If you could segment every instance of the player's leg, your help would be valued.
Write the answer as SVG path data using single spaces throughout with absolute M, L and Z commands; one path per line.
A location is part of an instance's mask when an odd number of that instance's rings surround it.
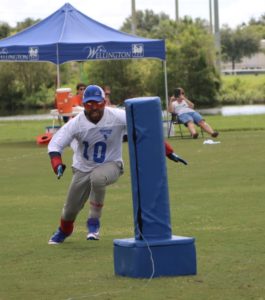
M 60 223 L 60 227 L 58 229 L 49 241 L 49 244 L 58 244 L 63 242 L 66 237 L 70 236 L 73 231 L 74 227 L 74 222 L 78 214 L 83 207 L 87 200 L 89 196 L 90 190 L 90 173 L 81 172 L 77 170 L 73 170 L 74 174 L 73 175 L 72 181 L 69 188 L 67 198 L 62 211 Z
M 91 191 L 89 199 L 90 199 L 90 207 L 89 216 L 87 221 L 87 225 L 88 231 L 87 239 L 92 240 L 98 240 L 99 238 L 100 219 L 102 212 L 102 208 L 103 208 L 106 189 L 106 186 L 111 184 L 117 181 L 120 176 L 123 172 L 123 167 L 121 163 L 115 162 L 110 162 L 102 165 L 94 169 L 91 173 L 90 179 L 91 185 Z

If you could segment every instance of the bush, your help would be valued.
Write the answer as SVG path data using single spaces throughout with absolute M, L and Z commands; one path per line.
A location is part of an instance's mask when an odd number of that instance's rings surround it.
M 38 91 L 25 99 L 24 104 L 25 107 L 30 108 L 46 108 L 53 107 L 54 105 L 55 90 L 52 86 L 52 88 L 47 88 L 43 83 L 40 87 L 39 91 Z
M 222 76 L 222 87 L 220 92 L 219 101 L 220 105 L 233 105 L 256 104 L 265 104 L 265 75 L 258 75 L 260 76 L 252 75 L 232 75 L 228 76 Z

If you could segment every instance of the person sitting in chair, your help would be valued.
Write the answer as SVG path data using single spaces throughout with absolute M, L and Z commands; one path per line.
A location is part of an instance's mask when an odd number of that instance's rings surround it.
M 175 114 L 178 116 L 179 121 L 185 125 L 188 129 L 194 139 L 198 138 L 198 134 L 196 130 L 195 124 L 201 127 L 202 129 L 213 137 L 217 137 L 219 133 L 216 131 L 214 131 L 210 125 L 206 123 L 202 116 L 196 111 L 194 109 L 194 103 L 193 103 L 185 97 L 185 93 L 183 88 L 179 87 L 174 90 L 174 94 L 170 99 L 168 110 L 170 113 Z

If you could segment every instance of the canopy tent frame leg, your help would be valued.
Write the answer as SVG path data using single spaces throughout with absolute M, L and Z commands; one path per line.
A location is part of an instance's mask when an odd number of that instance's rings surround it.
M 167 129 L 167 133 L 169 129 L 169 121 L 168 104 L 168 90 L 167 73 L 167 69 L 166 60 L 163 60 L 164 73 L 164 77 L 165 93 L 166 109 L 166 117 Z
M 58 64 L 56 64 L 57 74 L 57 88 L 60 88 L 60 65 Z

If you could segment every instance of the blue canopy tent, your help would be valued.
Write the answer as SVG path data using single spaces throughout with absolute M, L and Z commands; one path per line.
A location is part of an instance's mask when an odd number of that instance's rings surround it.
M 153 58 L 163 60 L 165 83 L 165 94 L 167 100 L 167 82 L 165 52 L 165 41 L 157 39 L 149 39 L 132 35 L 122 32 L 116 30 L 100 23 L 88 17 L 76 9 L 71 4 L 67 3 L 51 15 L 38 23 L 12 36 L 0 40 L 0 61 L 25 62 L 40 62 L 47 61 L 56 64 L 57 68 L 57 85 L 60 86 L 60 75 L 59 68 L 60 64 L 70 61 L 105 60 L 117 60 L 132 59 Z

